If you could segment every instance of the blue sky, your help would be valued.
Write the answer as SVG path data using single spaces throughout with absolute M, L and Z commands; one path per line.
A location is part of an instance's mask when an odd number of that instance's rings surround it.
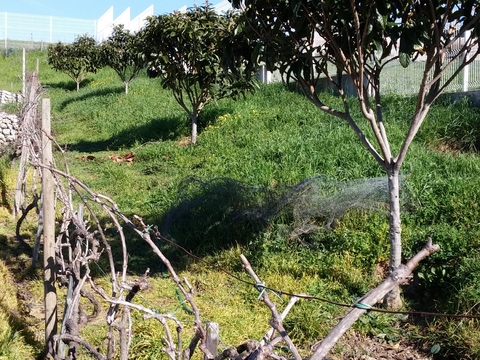
M 114 17 L 119 16 L 126 8 L 130 7 L 131 11 L 131 18 L 135 17 L 149 6 L 153 4 L 155 14 L 160 14 L 169 13 L 184 6 L 190 7 L 195 4 L 200 5 L 204 5 L 204 0 L 197 1 L 193 0 L 123 0 L 119 1 L 109 0 L 44 0 L 0 0 L 0 12 L 7 12 L 46 15 L 87 19 L 97 19 L 107 11 L 112 5 L 114 8 Z M 218 4 L 221 0 L 209 1 L 213 5 Z

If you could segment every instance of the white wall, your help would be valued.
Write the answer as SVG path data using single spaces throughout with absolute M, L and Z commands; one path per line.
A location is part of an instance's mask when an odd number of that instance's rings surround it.
M 133 32 L 140 30 L 146 23 L 146 17 L 154 15 L 154 5 L 151 5 L 133 19 L 131 19 L 131 12 L 129 6 L 121 15 L 114 19 L 114 9 L 112 5 L 97 21 L 97 33 L 96 39 L 100 42 L 106 40 L 110 35 L 114 26 L 116 25 L 123 24 L 125 28 Z M 231 5 L 228 0 L 224 0 L 213 6 L 214 10 L 219 13 L 226 12 L 231 9 Z M 188 7 L 184 6 L 177 10 L 181 12 L 186 12 L 187 8 Z
M 213 6 L 214 10 L 218 13 L 223 13 L 233 9 L 232 8 L 231 4 L 228 0 L 224 0 L 219 3 Z
M 145 25 L 146 25 L 146 18 L 154 15 L 154 5 L 150 5 L 150 6 L 132 20 L 130 22 L 130 26 L 129 30 L 130 30 L 135 32 L 139 30 Z
M 119 25 L 123 24 L 127 30 L 130 26 L 131 13 L 130 15 L 130 7 L 127 8 L 127 9 L 116 18 L 114 20 L 112 26 L 112 28 L 118 25 Z
M 96 38 L 99 43 L 107 39 L 111 34 L 114 26 L 122 24 L 126 27 L 124 28 L 136 33 L 139 30 L 145 25 L 147 17 L 154 15 L 154 7 L 155 6 L 151 5 L 138 15 L 135 18 L 131 19 L 131 13 L 130 6 L 126 9 L 116 18 L 114 18 L 114 10 L 113 6 L 108 9 L 97 21 L 97 31 Z
M 96 38 L 98 42 L 105 40 L 111 34 L 113 21 L 114 21 L 114 9 L 112 5 L 97 21 L 97 31 Z

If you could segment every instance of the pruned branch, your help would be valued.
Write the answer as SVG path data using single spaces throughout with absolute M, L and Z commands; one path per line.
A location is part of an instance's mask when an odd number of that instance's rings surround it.
M 98 351 L 98 350 L 85 340 L 78 336 L 76 336 L 68 334 L 61 334 L 63 335 L 58 335 L 54 336 L 54 340 L 57 341 L 61 340 L 67 342 L 71 342 L 69 341 L 75 342 L 83 346 L 91 355 L 95 356 L 96 359 L 101 360 L 108 360 L 108 358 L 104 355 Z
M 274 303 L 270 299 L 268 295 L 267 291 L 262 291 L 260 299 L 265 303 L 270 310 L 272 314 L 272 318 L 270 321 L 271 326 L 280 334 L 286 343 L 293 355 L 296 360 L 301 360 L 302 358 L 298 350 L 289 336 L 283 325 L 283 320 L 281 316 L 278 312 Z M 263 284 L 252 268 L 249 262 L 245 256 L 242 254 L 240 255 L 242 262 L 244 268 L 247 272 L 254 280 L 258 284 Z
M 431 239 L 429 238 L 424 248 L 404 264 L 399 267 L 386 278 L 382 283 L 358 300 L 356 304 L 361 304 L 361 307 L 354 307 L 332 330 L 322 341 L 320 345 L 311 356 L 310 360 L 322 360 L 345 332 L 349 329 L 358 318 L 367 311 L 369 307 L 373 306 L 383 299 L 386 294 L 395 287 L 399 285 L 406 284 L 413 270 L 421 260 L 440 249 L 439 245 L 433 245 Z
M 300 298 L 301 297 L 296 296 L 292 296 L 289 301 L 287 305 L 284 309 L 280 316 L 281 319 L 284 320 L 291 309 Z M 261 346 L 271 343 L 276 330 L 272 327 L 263 337 L 260 343 Z

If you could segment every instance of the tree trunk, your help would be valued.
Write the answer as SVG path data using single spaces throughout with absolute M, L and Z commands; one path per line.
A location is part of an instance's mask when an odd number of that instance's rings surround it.
M 191 144 L 196 144 L 197 136 L 197 128 L 198 118 L 198 114 L 194 111 L 191 116 Z
M 76 90 L 78 93 L 80 85 L 80 81 L 78 79 L 76 82 Z
M 125 95 L 128 95 L 129 87 L 129 82 L 124 82 L 125 86 Z
M 389 228 L 390 250 L 390 260 L 389 269 L 391 273 L 397 269 L 401 264 L 402 250 L 401 236 L 400 203 L 400 195 L 399 172 L 395 167 L 394 163 L 391 169 L 387 170 L 388 179 L 389 201 L 390 207 Z M 398 309 L 402 307 L 402 303 L 399 286 L 396 286 L 387 294 L 384 300 L 386 306 L 390 309 Z

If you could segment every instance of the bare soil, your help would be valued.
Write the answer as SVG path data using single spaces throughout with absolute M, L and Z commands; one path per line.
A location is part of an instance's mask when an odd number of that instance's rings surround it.
M 341 352 L 341 355 L 332 355 L 331 360 L 432 360 L 430 350 L 420 345 L 410 341 L 406 341 L 402 340 L 394 343 L 389 343 L 376 338 L 371 338 L 353 331 L 349 331 L 338 343 L 336 347 L 337 351 Z

